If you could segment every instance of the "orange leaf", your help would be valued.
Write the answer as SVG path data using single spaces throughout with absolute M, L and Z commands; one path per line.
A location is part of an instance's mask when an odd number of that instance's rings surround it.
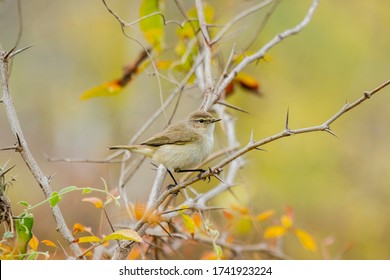
M 201 228 L 202 226 L 202 218 L 200 214 L 196 212 L 192 214 L 192 218 L 197 228 Z
M 249 208 L 240 206 L 238 205 L 233 205 L 230 207 L 234 210 L 239 212 L 244 215 L 248 215 L 249 213 Z
M 231 82 L 225 87 L 225 97 L 227 97 L 231 95 L 233 93 L 234 89 L 234 84 L 235 83 Z
M 271 226 L 267 228 L 264 234 L 264 238 L 268 239 L 273 238 L 277 238 L 283 236 L 286 232 L 286 228 L 282 226 Z
M 317 246 L 316 243 L 309 233 L 308 235 L 308 233 L 306 231 L 299 229 L 295 229 L 294 232 L 297 237 L 303 246 L 305 248 L 310 251 L 314 252 L 317 250 Z
M 256 218 L 257 220 L 262 221 L 269 219 L 270 217 L 274 215 L 274 210 L 269 210 L 265 211 L 257 215 Z
M 93 205 L 97 208 L 103 208 L 103 204 L 104 205 L 102 200 L 96 197 L 87 197 L 89 198 L 85 198 L 81 200 L 85 202 L 89 202 L 93 204 L 95 204 Z
M 281 218 L 281 222 L 283 226 L 287 229 L 292 227 L 293 223 L 293 221 L 291 217 L 287 215 L 283 215 Z
M 29 246 L 32 250 L 37 251 L 39 243 L 39 241 L 35 235 L 33 235 L 28 244 L 29 244 Z
M 255 95 L 260 95 L 260 85 L 258 81 L 252 76 L 248 74 L 241 72 L 240 71 L 234 79 L 234 81 L 240 84 L 240 86 L 252 93 L 257 94 Z
M 77 234 L 79 232 L 87 232 L 91 234 L 92 234 L 91 227 L 86 227 L 83 225 L 79 223 L 75 223 L 73 227 L 73 235 Z
M 47 246 L 52 247 L 58 248 L 55 244 L 55 243 L 49 240 L 42 240 L 41 242 Z
M 226 210 L 223 210 L 222 212 L 224 216 L 226 219 L 231 221 L 234 220 L 234 215 L 230 212 Z
M 95 242 L 101 243 L 101 241 L 99 237 L 95 236 L 86 236 L 78 238 L 73 241 L 75 243 L 85 243 L 90 242 L 88 243 Z
M 123 88 L 120 83 L 120 80 L 112 80 L 114 81 L 107 82 L 92 88 L 83 93 L 80 97 L 81 100 L 85 100 L 97 97 L 110 96 L 118 94 Z

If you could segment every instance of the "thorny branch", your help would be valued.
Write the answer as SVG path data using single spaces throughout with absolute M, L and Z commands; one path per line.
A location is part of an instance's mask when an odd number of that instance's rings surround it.
M 0 45 L 0 67 L 2 86 L 2 99 L 6 112 L 10 126 L 16 140 L 15 151 L 19 152 L 29 169 L 41 188 L 46 198 L 49 198 L 52 194 L 52 190 L 50 184 L 50 179 L 46 176 L 44 174 L 29 149 L 27 142 L 24 137 L 22 129 L 14 107 L 11 95 L 11 90 L 9 86 L 9 66 L 10 58 L 21 52 L 25 48 L 21 50 L 11 50 L 11 52 L 5 52 Z M 74 256 L 80 255 L 82 253 L 78 245 L 72 242 L 74 239 L 66 224 L 62 214 L 58 205 L 51 209 L 59 231 L 66 241 L 68 242 Z

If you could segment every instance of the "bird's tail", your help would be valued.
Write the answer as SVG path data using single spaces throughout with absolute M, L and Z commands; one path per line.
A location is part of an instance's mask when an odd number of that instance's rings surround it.
M 153 155 L 154 150 L 151 148 L 147 146 L 143 145 L 129 145 L 131 146 L 123 145 L 120 145 L 116 146 L 108 146 L 107 148 L 110 150 L 126 150 L 142 154 L 148 157 L 152 157 Z

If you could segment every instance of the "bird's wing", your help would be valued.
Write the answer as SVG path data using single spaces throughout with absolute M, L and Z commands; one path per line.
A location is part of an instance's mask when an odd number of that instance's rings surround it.
M 151 138 L 140 144 L 145 145 L 153 146 L 170 145 L 174 144 L 177 145 L 183 145 L 194 140 L 194 133 L 190 133 L 183 123 L 178 123 L 178 124 L 170 126 L 165 130 L 159 133 L 158 133 Z

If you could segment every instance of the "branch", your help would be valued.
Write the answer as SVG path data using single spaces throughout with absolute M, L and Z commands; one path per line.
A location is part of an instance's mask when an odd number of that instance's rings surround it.
M 285 130 L 256 142 L 250 141 L 247 145 L 220 162 L 208 171 L 201 174 L 201 176 L 197 176 L 179 184 L 169 190 L 165 190 L 156 202 L 157 207 L 172 193 L 178 192 L 181 189 L 196 182 L 207 178 L 219 173 L 221 169 L 236 159 L 252 150 L 257 149 L 261 146 L 288 136 L 319 131 L 324 131 L 333 134 L 332 130 L 330 129 L 330 125 L 346 113 L 355 108 L 386 87 L 390 85 L 390 79 L 372 90 L 364 92 L 363 96 L 351 104 L 347 103 L 337 112 L 322 124 L 320 125 L 310 127 L 295 129 L 289 129 L 287 121 Z
M 0 44 L 0 72 L 2 84 L 2 99 L 10 126 L 16 140 L 16 145 L 15 150 L 19 152 L 29 169 L 41 188 L 46 198 L 48 198 L 52 195 L 52 191 L 48 177 L 46 177 L 40 168 L 35 159 L 30 151 L 22 131 L 13 103 L 9 86 L 9 64 L 10 52 L 4 52 Z M 74 239 L 67 226 L 58 205 L 51 209 L 59 231 L 67 242 L 68 242 L 74 256 L 82 255 L 82 253 L 78 245 L 72 242 Z M 21 51 L 14 50 L 13 53 L 18 53 Z

